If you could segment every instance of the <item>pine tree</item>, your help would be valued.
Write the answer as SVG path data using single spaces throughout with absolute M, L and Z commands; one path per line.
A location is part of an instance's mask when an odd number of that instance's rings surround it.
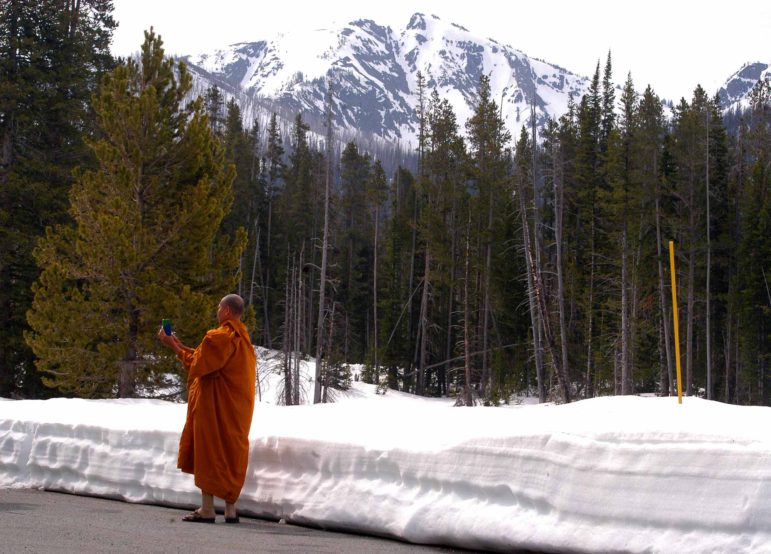
M 679 249 L 687 272 L 682 282 L 685 289 L 686 299 L 686 315 L 684 319 L 686 328 L 685 345 L 685 383 L 687 395 L 693 395 L 695 378 L 694 373 L 697 329 L 697 289 L 701 280 L 702 270 L 700 251 L 704 244 L 703 235 L 705 211 L 704 207 L 706 166 L 706 117 L 709 101 L 705 92 L 701 86 L 696 86 L 691 104 L 682 99 L 676 109 L 673 125 L 673 158 L 676 165 L 676 176 L 674 190 L 678 203 L 678 213 L 674 219 L 676 234 L 679 238 L 678 243 L 682 245 Z
M 483 288 L 482 319 L 481 329 L 482 371 L 480 392 L 484 395 L 489 392 L 490 370 L 490 325 L 492 321 L 493 300 L 491 287 L 494 255 L 493 248 L 501 246 L 494 238 L 495 219 L 500 216 L 499 209 L 506 205 L 505 196 L 506 189 L 504 185 L 509 177 L 509 159 L 505 152 L 511 136 L 505 128 L 497 105 L 491 97 L 489 77 L 482 75 L 480 80 L 476 105 L 472 116 L 467 123 L 468 137 L 471 154 L 472 173 L 479 191 L 477 215 L 485 248 L 485 260 L 482 275 Z
M 655 253 L 649 247 L 648 252 L 656 257 L 656 288 L 658 299 L 658 319 L 657 326 L 658 340 L 659 394 L 665 395 L 673 393 L 674 376 L 671 331 L 671 307 L 669 303 L 670 294 L 665 277 L 665 268 L 668 264 L 664 241 L 665 231 L 663 227 L 665 192 L 662 176 L 665 129 L 662 103 L 649 85 L 643 94 L 639 108 L 639 137 L 638 160 L 640 177 L 640 183 L 647 195 L 647 203 L 653 206 L 652 221 L 649 222 L 653 229 L 655 245 Z
M 767 81 L 758 81 L 750 93 L 751 112 L 746 139 L 746 146 L 749 157 L 746 181 L 741 199 L 741 212 L 737 292 L 740 304 L 739 345 L 736 372 L 736 396 L 743 402 L 769 404 L 769 365 L 771 358 L 771 275 L 768 269 L 768 261 L 771 257 L 771 84 Z
M 388 191 L 385 172 L 379 160 L 374 163 L 367 188 L 368 204 L 374 206 L 373 222 L 374 226 L 372 273 L 372 284 L 373 328 L 372 332 L 373 342 L 371 347 L 373 362 L 372 380 L 375 384 L 379 384 L 380 364 L 379 320 L 380 316 L 378 308 L 379 296 L 379 262 L 382 209 Z
M 271 117 L 267 133 L 266 157 L 265 162 L 267 182 L 265 193 L 266 216 L 263 218 L 265 227 L 264 252 L 264 283 L 262 299 L 264 304 L 263 337 L 264 343 L 268 348 L 272 348 L 272 320 L 274 309 L 275 291 L 282 289 L 276 286 L 276 267 L 279 259 L 276 255 L 278 249 L 274 247 L 275 236 L 274 225 L 274 215 L 275 201 L 278 191 L 283 187 L 286 171 L 283 143 L 277 121 L 277 116 L 274 112 Z
M 99 169 L 79 172 L 70 196 L 70 211 L 74 224 L 50 228 L 34 253 L 42 272 L 33 288 L 35 296 L 28 318 L 33 331 L 27 337 L 46 385 L 85 397 L 133 396 L 136 385 L 155 373 L 177 367 L 167 354 L 162 353 L 155 337 L 161 317 L 172 318 L 178 333 L 187 342 L 197 341 L 212 321 L 212 309 L 220 296 L 234 289 L 238 262 L 245 238 L 242 232 L 234 241 L 222 236 L 217 239 L 218 228 L 232 200 L 233 167 L 225 166 L 221 144 L 213 137 L 200 99 L 182 108 L 192 80 L 184 64 L 165 57 L 161 39 L 151 31 L 146 33 L 140 60 L 129 60 L 107 76 L 93 103 L 102 136 L 93 145 Z
M 340 253 L 338 257 L 340 285 L 337 296 L 342 304 L 338 316 L 343 326 L 343 359 L 347 362 L 353 360 L 362 360 L 366 351 L 368 319 L 371 315 L 371 304 L 368 299 L 368 294 L 371 289 L 370 265 L 373 233 L 370 218 L 366 217 L 367 185 L 371 178 L 371 160 L 368 154 L 360 153 L 355 143 L 349 142 L 343 151 L 340 162 L 340 189 L 338 231 L 338 248 Z

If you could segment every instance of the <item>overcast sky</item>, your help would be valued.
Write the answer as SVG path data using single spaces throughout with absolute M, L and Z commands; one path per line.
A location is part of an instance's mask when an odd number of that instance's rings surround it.
M 660 96 L 675 100 L 683 96 L 689 99 L 697 83 L 713 94 L 744 62 L 757 61 L 771 63 L 771 0 L 642 0 L 635 2 L 624 0 L 421 0 L 333 0 L 329 2 L 280 0 L 114 0 L 116 18 L 120 25 L 114 35 L 114 54 L 124 55 L 137 51 L 143 40 L 143 30 L 153 26 L 162 37 L 168 54 L 188 54 L 204 52 L 234 43 L 271 38 L 276 32 L 297 29 L 329 28 L 356 19 L 371 19 L 398 32 L 405 27 L 413 13 L 435 14 L 443 20 L 460 24 L 478 36 L 493 38 L 533 56 L 580 74 L 591 76 L 599 59 L 603 67 L 609 49 L 612 53 L 614 81 L 622 84 L 630 70 L 638 91 L 650 83 Z

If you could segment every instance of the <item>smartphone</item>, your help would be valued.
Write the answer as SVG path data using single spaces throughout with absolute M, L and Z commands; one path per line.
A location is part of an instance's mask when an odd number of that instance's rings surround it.
M 172 334 L 172 330 L 171 323 L 170 319 L 162 319 L 162 327 L 166 335 L 170 336 Z

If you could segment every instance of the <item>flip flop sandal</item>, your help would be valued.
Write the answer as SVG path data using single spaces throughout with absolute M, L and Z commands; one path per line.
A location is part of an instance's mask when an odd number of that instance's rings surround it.
M 192 522 L 214 524 L 215 522 L 215 517 L 209 517 L 211 518 L 203 517 L 198 511 L 194 511 L 189 514 L 183 517 L 182 516 L 182 521 L 188 522 Z
M 239 516 L 236 516 L 232 517 L 225 517 L 225 522 L 229 524 L 235 524 L 240 523 L 240 519 Z

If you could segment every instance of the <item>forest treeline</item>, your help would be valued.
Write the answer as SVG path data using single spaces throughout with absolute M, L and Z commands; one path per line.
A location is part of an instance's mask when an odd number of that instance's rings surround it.
M 214 88 L 190 101 L 191 77 L 184 64 L 164 56 L 161 39 L 150 30 L 138 59 L 116 60 L 110 56 L 111 5 L 103 0 L 4 2 L 1 31 L 0 166 L 0 396 L 43 397 L 55 394 L 103 397 L 158 393 L 180 369 L 154 339 L 161 318 L 171 318 L 183 342 L 196 343 L 211 324 L 219 297 L 233 291 L 245 297 L 253 343 L 285 352 L 284 402 L 299 402 L 298 361 L 305 356 L 322 359 L 313 399 L 329 400 L 329 391 L 347 386 L 346 363 L 365 363 L 363 379 L 381 386 L 429 396 L 455 396 L 459 404 L 497 404 L 524 390 L 544 400 L 568 401 L 606 394 L 675 393 L 675 356 L 668 242 L 675 244 L 684 393 L 734 403 L 768 405 L 771 319 L 771 84 L 758 81 L 734 132 L 726 129 L 719 97 L 711 97 L 700 87 L 669 109 L 650 87 L 637 93 L 630 74 L 622 88 L 614 88 L 611 57 L 594 74 L 589 91 L 559 119 L 511 137 L 483 75 L 471 119 L 459 123 L 450 103 L 419 80 L 417 171 L 389 170 L 352 140 L 339 154 L 333 149 L 335 130 L 329 117 L 322 148 L 309 139 L 309 126 L 298 113 L 287 142 L 274 115 L 261 130 L 257 121 L 245 125 L 238 104 Z

